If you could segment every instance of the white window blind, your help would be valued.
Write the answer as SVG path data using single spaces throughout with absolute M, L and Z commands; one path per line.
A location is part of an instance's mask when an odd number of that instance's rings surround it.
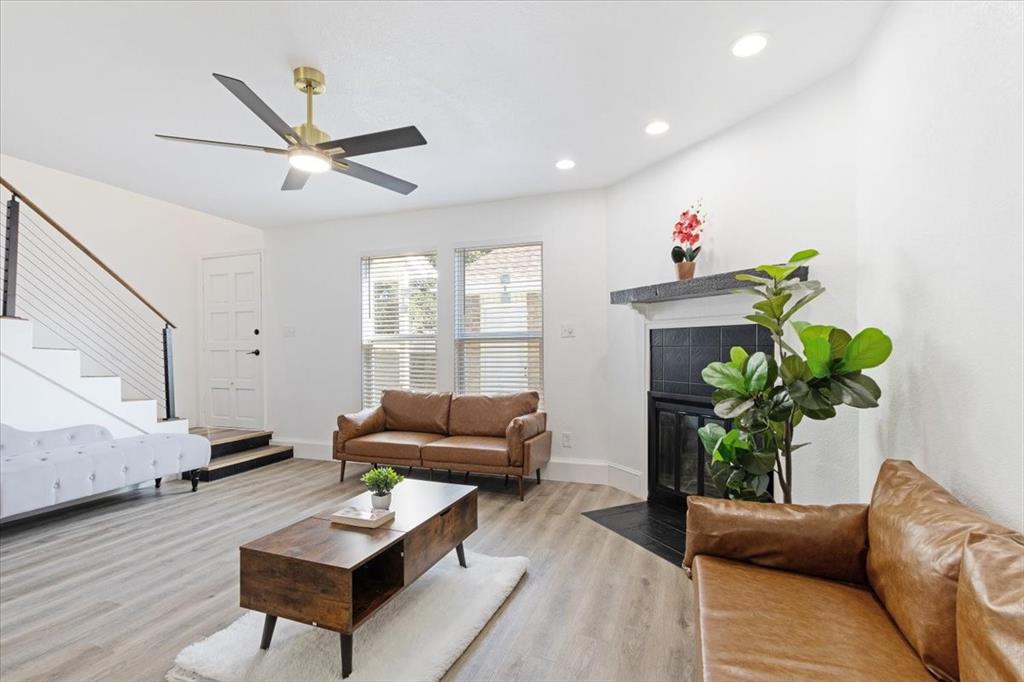
M 543 307 L 542 244 L 523 244 L 497 247 L 457 249 L 455 253 L 455 389 L 457 393 L 505 393 L 526 390 L 543 391 Z
M 403 256 L 367 257 L 362 258 L 362 400 L 364 408 L 379 404 L 382 390 L 392 388 L 419 391 L 435 391 L 437 386 L 436 341 L 437 313 L 437 280 L 436 253 L 430 252 Z

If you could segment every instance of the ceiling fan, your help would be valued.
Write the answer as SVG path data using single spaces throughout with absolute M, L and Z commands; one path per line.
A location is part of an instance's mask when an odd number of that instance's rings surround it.
M 287 156 L 290 166 L 281 190 L 301 190 L 311 174 L 325 172 L 331 170 L 407 195 L 417 188 L 415 184 L 352 161 L 349 157 L 427 144 L 426 140 L 415 126 L 411 126 L 330 141 L 328 134 L 313 124 L 312 104 L 313 96 L 323 93 L 326 89 L 324 73 L 311 67 L 303 66 L 294 69 L 294 86 L 306 95 L 306 122 L 292 128 L 282 119 L 241 80 L 215 73 L 212 75 L 288 144 L 286 149 L 157 134 L 159 138 L 178 141 L 259 151 Z

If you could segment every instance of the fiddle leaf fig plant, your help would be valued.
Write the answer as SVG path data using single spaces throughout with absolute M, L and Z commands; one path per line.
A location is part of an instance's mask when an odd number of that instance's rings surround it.
M 759 298 L 747 319 L 770 330 L 776 354 L 749 353 L 740 347 L 732 347 L 729 362 L 712 362 L 702 370 L 703 380 L 714 388 L 712 399 L 717 416 L 733 420 L 733 428 L 727 431 L 721 424 L 709 423 L 697 431 L 705 450 L 711 454 L 712 477 L 730 498 L 768 501 L 770 476 L 773 471 L 786 503 L 792 502 L 792 453 L 808 443 L 794 443 L 795 429 L 804 419 L 825 420 L 835 417 L 840 404 L 860 409 L 877 407 L 881 392 L 879 385 L 862 371 L 882 365 L 892 352 L 892 340 L 877 328 L 869 327 L 853 335 L 838 327 L 795 320 L 794 315 L 826 290 L 816 281 L 801 281 L 793 276 L 797 269 L 819 254 L 813 249 L 796 252 L 785 265 L 761 265 L 755 269 L 764 275 L 737 274 L 737 279 L 756 285 L 736 290 Z

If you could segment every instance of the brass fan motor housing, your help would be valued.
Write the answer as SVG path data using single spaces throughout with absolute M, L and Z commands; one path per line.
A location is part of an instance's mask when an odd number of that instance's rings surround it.
M 294 86 L 303 93 L 307 92 L 307 87 L 310 87 L 312 94 L 318 95 L 324 93 L 326 89 L 326 82 L 324 74 L 320 71 L 312 67 L 306 66 L 301 66 L 293 69 L 294 81 Z
M 293 127 L 296 132 L 308 145 L 316 145 L 330 140 L 330 135 L 313 124 L 304 123 Z

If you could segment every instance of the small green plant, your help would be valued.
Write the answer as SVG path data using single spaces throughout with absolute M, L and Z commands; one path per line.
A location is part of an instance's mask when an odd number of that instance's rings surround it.
M 737 275 L 738 280 L 753 282 L 756 286 L 738 290 L 759 297 L 747 319 L 770 330 L 777 357 L 758 352 L 750 355 L 741 347 L 732 347 L 730 362 L 712 362 L 702 370 L 703 380 L 715 388 L 712 399 L 717 416 L 733 420 L 733 428 L 727 432 L 721 425 L 710 423 L 698 430 L 704 448 L 712 457 L 712 478 L 733 499 L 768 500 L 769 473 L 774 472 L 786 503 L 792 502 L 792 453 L 808 443 L 794 443 L 794 431 L 804 418 L 826 420 L 836 417 L 836 407 L 842 404 L 861 409 L 877 407 L 882 390 L 863 371 L 883 364 L 893 350 L 891 340 L 880 329 L 868 327 L 853 335 L 837 327 L 792 320 L 794 314 L 826 290 L 816 281 L 801 282 L 791 276 L 801 266 L 819 253 L 813 249 L 795 253 L 786 265 L 761 265 L 755 269 L 767 277 L 744 274 Z M 802 352 L 787 340 L 787 324 L 796 335 Z
M 404 477 L 396 472 L 390 467 L 379 467 L 371 469 L 361 477 L 361 481 L 365 484 L 370 491 L 379 496 L 386 496 L 400 483 L 404 480 Z

